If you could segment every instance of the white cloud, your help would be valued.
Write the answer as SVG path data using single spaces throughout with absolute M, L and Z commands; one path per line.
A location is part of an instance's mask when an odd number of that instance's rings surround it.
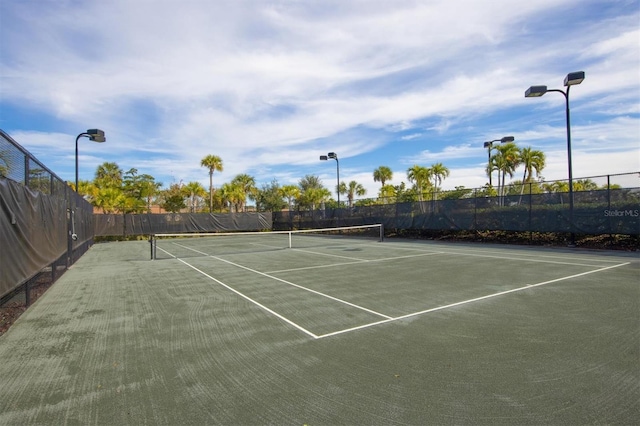
M 218 181 L 230 180 L 237 172 L 258 173 L 261 182 L 276 176 L 297 181 L 294 174 L 318 171 L 317 155 L 333 149 L 355 166 L 359 158 L 383 157 L 360 165 L 352 172 L 374 189 L 370 173 L 382 160 L 400 171 L 408 164 L 442 162 L 456 168 L 445 184 L 467 178 L 467 188 L 484 179 L 482 138 L 518 132 L 518 140 L 546 147 L 563 139 L 561 96 L 548 95 L 538 100 L 524 99 L 523 92 L 529 84 L 562 85 L 563 74 L 577 67 L 587 69 L 586 82 L 571 90 L 573 115 L 577 117 L 595 113 L 609 116 L 593 125 L 575 120 L 576 172 L 597 170 L 580 164 L 598 163 L 589 157 L 603 144 L 614 142 L 617 150 L 633 151 L 633 131 L 637 137 L 638 121 L 620 114 L 638 114 L 639 75 L 637 10 L 601 19 L 544 27 L 540 16 L 551 17 L 578 4 L 576 0 L 539 0 L 534 2 L 441 0 L 428 2 L 398 1 L 309 3 L 240 1 L 230 2 L 190 0 L 156 2 L 117 0 L 44 3 L 35 15 L 33 1 L 1 6 L 9 18 L 2 21 L 3 53 L 0 64 L 4 103 L 25 105 L 62 123 L 61 130 L 23 133 L 16 139 L 29 142 L 54 164 L 64 164 L 61 152 L 69 152 L 68 128 L 100 127 L 107 131 L 108 146 L 104 154 L 96 149 L 82 154 L 117 162 L 124 168 L 144 168 L 161 179 L 203 180 L 206 176 L 198 161 L 211 152 L 222 157 L 226 166 Z M 445 137 L 455 133 L 462 138 L 446 146 L 434 139 L 426 151 L 420 141 L 435 135 Z M 514 120 L 509 111 L 527 106 L 526 117 Z M 55 146 L 41 142 L 46 136 L 57 142 Z M 615 160 L 612 170 L 628 163 Z M 576 52 L 567 59 L 567 44 Z M 587 2 L 585 6 L 595 8 L 599 2 Z

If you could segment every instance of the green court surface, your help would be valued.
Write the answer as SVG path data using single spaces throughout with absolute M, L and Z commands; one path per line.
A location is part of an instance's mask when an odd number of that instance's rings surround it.
M 285 248 L 265 242 L 252 242 L 256 249 L 222 248 L 216 240 L 183 238 L 158 243 L 156 260 L 150 260 L 150 244 L 143 241 L 96 244 L 0 338 L 0 424 L 229 425 L 426 424 L 572 424 L 637 424 L 640 414 L 640 256 L 636 253 L 397 240 L 340 240 Z

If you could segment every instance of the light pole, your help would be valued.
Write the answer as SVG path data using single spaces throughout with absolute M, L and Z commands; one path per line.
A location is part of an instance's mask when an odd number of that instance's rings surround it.
M 503 143 L 512 142 L 516 139 L 512 136 L 506 136 L 499 139 L 495 139 L 491 141 L 484 142 L 484 147 L 488 149 L 488 169 L 487 169 L 489 176 L 489 186 L 492 187 L 492 182 L 491 159 L 491 152 L 493 145 L 494 142 L 498 142 Z
M 574 210 L 573 184 L 572 171 L 571 137 L 570 122 L 569 92 L 571 86 L 580 84 L 585 78 L 585 71 L 576 71 L 568 74 L 564 80 L 565 91 L 558 89 L 548 89 L 547 86 L 530 86 L 525 92 L 525 97 L 540 97 L 549 92 L 557 92 L 562 94 L 565 98 L 566 112 L 567 153 L 568 159 L 569 200 L 569 218 L 571 233 L 571 238 L 570 245 L 575 246 L 574 222 L 573 218 Z
M 90 129 L 78 135 L 75 142 L 75 188 L 76 194 L 78 191 L 78 142 L 81 137 L 86 137 L 95 142 L 102 143 L 106 141 L 104 131 L 97 129 Z
M 340 188 L 339 167 L 339 162 L 337 154 L 334 152 L 329 152 L 326 156 L 321 154 L 320 159 L 321 160 L 335 159 L 336 160 L 337 168 L 337 196 L 338 208 L 340 208 Z

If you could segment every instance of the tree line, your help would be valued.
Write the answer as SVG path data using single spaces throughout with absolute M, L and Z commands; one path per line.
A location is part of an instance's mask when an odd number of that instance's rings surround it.
M 376 198 L 355 199 L 366 195 L 366 190 L 362 184 L 352 180 L 348 182 L 342 181 L 336 190 L 347 199 L 339 205 L 317 175 L 306 175 L 295 184 L 281 185 L 275 180 L 258 188 L 254 177 L 247 174 L 239 174 L 230 181 L 214 188 L 214 174 L 224 170 L 223 160 L 217 155 L 206 155 L 199 164 L 208 171 L 209 181 L 208 189 L 198 182 L 173 183 L 166 189 L 149 174 L 141 174 L 134 168 L 124 171 L 115 163 L 106 162 L 98 166 L 93 181 L 80 181 L 78 191 L 90 202 L 105 213 L 138 213 L 151 212 L 153 205 L 170 212 L 246 212 L 248 200 L 253 200 L 257 211 L 270 211 L 345 207 L 351 208 L 357 205 L 384 204 L 406 202 L 418 202 L 475 196 L 499 196 L 523 194 L 527 187 L 527 193 L 560 192 L 568 191 L 567 182 L 545 183 L 540 174 L 545 166 L 545 154 L 530 147 L 520 148 L 513 142 L 490 148 L 486 171 L 487 177 L 497 174 L 497 185 L 487 184 L 478 191 L 461 186 L 451 191 L 442 191 L 442 183 L 450 174 L 450 170 L 440 162 L 427 167 L 415 164 L 406 170 L 409 186 L 404 181 L 397 185 L 388 184 L 393 178 L 393 172 L 388 166 L 380 166 L 373 171 L 373 180 L 381 184 Z M 574 191 L 598 189 L 596 184 L 587 179 L 574 181 Z M 522 168 L 522 179 L 507 185 L 507 177 L 512 179 L 518 168 Z

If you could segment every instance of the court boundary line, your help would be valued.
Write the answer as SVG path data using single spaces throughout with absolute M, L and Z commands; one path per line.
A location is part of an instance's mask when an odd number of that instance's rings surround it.
M 630 261 L 620 264 L 612 265 L 594 270 L 546 281 L 534 284 L 529 284 L 525 286 L 499 292 L 462 301 L 424 310 L 396 317 L 386 320 L 379 321 L 333 332 L 319 335 L 315 339 L 320 339 L 350 332 L 386 323 L 388 323 L 442 310 L 475 302 L 526 290 L 566 280 L 623 266 L 629 265 Z
M 159 249 L 171 256 L 175 259 L 209 279 L 213 281 L 227 289 L 271 314 L 297 329 L 317 340 L 318 336 L 315 334 L 287 318 L 264 305 L 228 285 L 185 261 L 173 255 L 164 249 Z
M 402 256 L 398 256 L 376 259 L 362 259 L 358 261 L 352 262 L 335 263 L 327 265 L 318 265 L 298 268 L 294 268 L 271 271 L 267 271 L 267 273 L 280 273 L 311 269 L 332 267 L 362 263 L 372 263 L 417 257 L 435 255 L 447 255 L 445 254 L 460 256 L 484 257 L 512 261 L 526 261 L 536 263 L 545 263 L 570 266 L 588 267 L 591 268 L 595 266 L 591 264 L 558 261 L 521 257 L 511 257 L 469 253 L 453 251 L 434 251 L 397 247 L 393 247 L 402 249 L 420 251 L 421 254 Z M 298 249 L 291 249 L 306 253 L 336 257 L 342 256 L 331 254 L 327 254 L 308 250 Z M 614 261 L 605 261 L 608 263 L 617 263 Z M 350 257 L 343 257 L 347 259 L 353 259 Z
M 586 261 L 585 257 L 578 257 L 575 255 L 566 253 L 546 254 L 537 254 L 537 247 L 531 246 L 519 246 L 520 249 L 536 252 L 533 254 L 526 252 L 520 252 L 508 250 L 506 248 L 502 251 L 495 250 L 488 250 L 481 253 L 475 253 L 481 247 L 470 247 L 468 251 L 463 248 L 443 247 L 443 244 L 439 244 L 435 247 L 429 249 L 429 243 L 417 241 L 415 242 L 387 241 L 386 246 L 393 246 L 393 249 L 431 252 L 436 251 L 440 253 L 467 256 L 486 257 L 490 258 L 520 260 L 527 260 L 535 262 L 544 262 L 593 267 L 592 264 L 571 263 L 569 262 L 564 263 L 556 261 L 542 259 L 545 258 L 551 258 L 555 259 L 562 258 L 572 260 Z M 604 259 L 596 253 L 585 253 L 585 255 L 589 255 L 597 262 L 613 264 L 620 262 L 622 260 Z M 419 247 L 404 247 L 399 244 L 411 244 L 414 243 Z M 511 257 L 504 257 L 503 252 L 508 252 Z M 531 259 L 535 256 L 538 258 Z
M 594 267 L 594 264 L 579 263 L 542 259 L 542 258 L 549 257 L 557 258 L 557 256 L 545 255 L 539 255 L 540 258 L 534 258 L 529 254 L 523 254 L 520 256 L 509 256 L 499 255 L 500 252 L 493 251 L 488 253 L 497 253 L 495 254 L 469 253 L 464 251 L 450 250 L 444 250 L 446 251 L 423 249 L 419 248 L 399 247 L 395 246 L 394 249 L 418 251 L 428 254 L 448 254 L 460 256 L 485 257 L 495 259 L 521 261 L 525 261 L 537 263 L 546 263 L 573 266 L 589 267 L 590 268 Z M 605 260 L 598 258 L 595 262 L 610 263 L 608 264 L 620 262 L 618 260 Z M 364 259 L 362 260 L 370 262 L 387 260 L 385 259 L 368 260 Z M 585 261 L 585 259 L 581 258 L 570 257 L 570 259 Z M 323 254 L 306 250 L 296 249 L 300 251 L 306 251 L 315 254 Z M 397 256 L 399 257 L 389 258 L 387 259 L 403 258 L 405 257 Z M 282 270 L 284 273 L 286 270 Z
M 425 252 L 420 254 L 404 256 L 398 256 L 386 258 L 378 259 L 361 259 L 357 261 L 349 262 L 336 263 L 324 265 L 318 265 L 305 267 L 285 269 L 283 270 L 268 271 L 265 273 L 271 274 L 275 273 L 288 272 L 320 268 L 326 268 L 347 265 L 352 265 L 362 263 L 376 263 L 390 261 L 394 260 L 428 256 L 440 254 L 445 254 L 440 252 Z M 312 254 L 323 255 L 323 253 L 320 253 L 306 250 L 294 249 L 296 250 Z M 337 255 L 331 255 L 331 256 L 341 257 Z M 347 259 L 352 259 L 349 257 L 344 257 Z
M 384 318 L 381 320 L 328 333 L 318 335 L 308 330 L 287 318 L 219 280 L 160 247 L 162 251 L 206 277 L 268 312 L 290 325 L 317 340 L 347 333 L 426 314 L 472 303 L 530 289 L 600 272 L 619 267 L 628 265 L 632 262 L 627 262 L 606 266 L 576 274 L 558 278 L 494 293 L 441 306 L 407 314 L 396 317 L 392 317 L 323 293 L 250 268 L 180 244 L 174 243 L 176 245 L 214 259 L 292 286 L 330 299 Z M 445 252 L 437 252 L 431 254 L 452 254 Z M 549 261 L 549 263 L 562 264 L 568 264 Z M 571 264 L 577 266 L 593 266 L 589 265 L 579 265 Z M 515 260 L 526 260 L 524 259 L 511 259 Z
M 393 246 L 394 249 L 417 251 L 421 252 L 421 254 L 410 255 L 406 256 L 397 256 L 379 259 L 360 259 L 347 256 L 342 256 L 329 253 L 323 253 L 305 249 L 291 248 L 291 250 L 301 251 L 300 252 L 331 257 L 336 257 L 348 259 L 357 259 L 353 262 L 338 263 L 327 265 L 319 265 L 300 268 L 295 268 L 271 271 L 267 271 L 267 273 L 277 273 L 319 268 L 333 267 L 338 266 L 369 262 L 381 262 L 399 259 L 432 255 L 439 254 L 449 254 L 461 256 L 484 257 L 494 259 L 521 261 L 525 261 L 537 263 L 545 263 L 572 266 L 588 267 L 593 268 L 594 264 L 579 263 L 564 261 L 557 261 L 544 259 L 550 257 L 557 258 L 557 256 L 547 255 L 537 255 L 539 258 L 533 258 L 532 254 L 524 253 L 520 254 L 515 252 L 516 256 L 511 256 L 515 253 L 510 253 L 509 257 L 499 255 L 500 252 L 494 251 L 487 252 L 495 254 L 472 253 L 456 250 L 447 250 L 443 251 L 420 248 Z M 603 259 L 597 258 L 597 262 L 614 264 L 620 261 Z M 584 261 L 586 259 L 569 256 L 567 259 Z M 366 243 L 361 245 L 378 246 L 373 243 Z
M 355 308 L 369 313 L 386 319 L 393 318 L 389 316 L 372 310 L 347 301 L 297 284 L 291 282 L 245 266 L 240 264 L 235 263 L 225 259 L 220 258 L 214 255 L 211 255 L 183 245 L 176 243 L 175 244 L 183 248 L 202 254 L 206 256 L 242 269 L 286 284 L 329 299 Z M 183 261 L 183 263 L 188 264 L 188 263 Z

